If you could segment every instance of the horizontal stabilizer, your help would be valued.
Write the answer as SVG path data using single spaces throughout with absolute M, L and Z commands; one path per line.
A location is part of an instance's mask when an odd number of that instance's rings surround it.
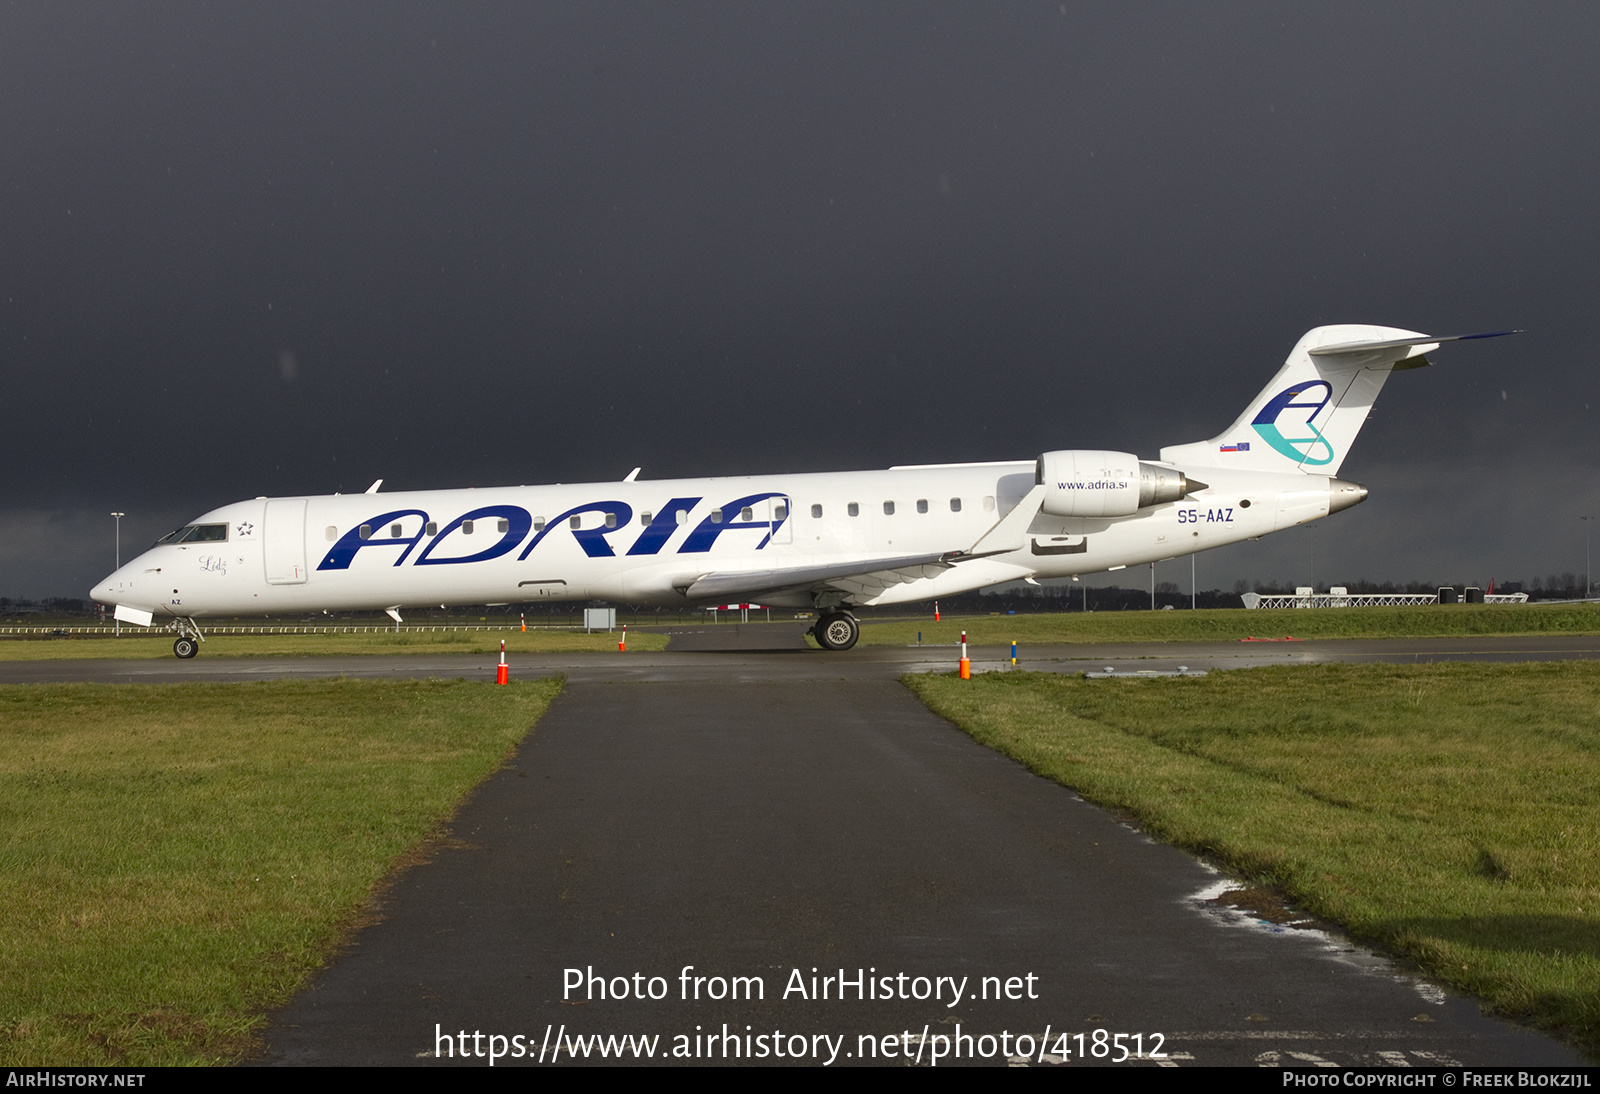
M 1361 354 L 1372 351 L 1423 345 L 1433 346 L 1448 342 L 1490 338 L 1522 333 L 1519 329 L 1452 336 L 1420 336 L 1393 340 L 1361 341 L 1318 347 L 1308 351 L 1311 356 L 1330 356 L 1350 354 Z

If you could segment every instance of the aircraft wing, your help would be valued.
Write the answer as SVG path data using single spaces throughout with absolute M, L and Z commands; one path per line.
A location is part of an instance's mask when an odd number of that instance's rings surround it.
M 831 588 L 853 593 L 868 589 L 876 592 L 896 584 L 938 575 L 954 564 L 944 553 L 856 560 L 851 562 L 744 572 L 714 573 L 703 575 L 682 591 L 692 600 L 727 599 Z
M 969 549 L 918 555 L 872 558 L 840 563 L 739 572 L 714 572 L 700 576 L 681 591 L 691 600 L 716 600 L 830 589 L 844 592 L 860 600 L 869 600 L 895 585 L 935 577 L 961 562 L 1019 550 L 1024 546 L 1026 530 L 1038 512 L 1046 487 L 1037 484 Z

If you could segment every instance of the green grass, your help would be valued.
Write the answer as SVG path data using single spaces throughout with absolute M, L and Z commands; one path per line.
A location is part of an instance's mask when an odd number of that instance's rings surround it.
M 1493 635 L 1600 634 L 1600 604 L 1542 606 L 1483 605 L 1265 610 L 1240 609 L 1045 613 L 1023 615 L 946 617 L 938 624 L 929 619 L 870 622 L 862 628 L 861 643 L 872 645 L 913 645 L 920 631 L 924 643 L 954 643 L 965 628 L 971 643 L 985 646 L 1074 643 L 1236 641 L 1247 637 L 1350 638 L 1406 638 Z
M 462 796 L 498 766 L 543 712 L 561 685 L 549 680 L 496 687 L 458 681 L 334 681 L 165 686 L 43 685 L 0 688 L 0 1065 L 161 1065 L 227 1062 L 248 1054 L 263 1012 L 286 1001 L 362 916 L 376 885 L 450 815 Z
M 1592 661 L 1517 665 L 1331 666 L 1250 669 L 1195 678 L 1100 680 L 1032 673 L 908 677 L 906 683 L 935 710 L 990 746 L 1093 800 L 1126 812 L 1159 837 L 1206 855 L 1368 940 L 1415 960 L 1436 978 L 1484 999 L 1494 1011 L 1565 1035 L 1591 1054 L 1600 1049 L 1600 665 Z
M 441 631 L 389 633 L 208 635 L 201 646 L 200 657 L 301 656 L 498 653 L 500 640 L 506 640 L 508 655 L 615 650 L 622 633 L 549 630 L 507 631 Z M 137 659 L 172 657 L 173 634 L 158 636 L 136 634 L 115 638 L 0 639 L 0 660 Z M 627 636 L 628 649 L 638 651 L 664 650 L 668 636 L 635 631 Z

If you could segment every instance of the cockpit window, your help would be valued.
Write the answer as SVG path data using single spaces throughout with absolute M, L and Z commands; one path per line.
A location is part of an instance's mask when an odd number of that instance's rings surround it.
M 216 542 L 228 540 L 228 525 L 224 523 L 215 524 L 193 525 L 183 527 L 159 539 L 156 545 L 179 543 Z

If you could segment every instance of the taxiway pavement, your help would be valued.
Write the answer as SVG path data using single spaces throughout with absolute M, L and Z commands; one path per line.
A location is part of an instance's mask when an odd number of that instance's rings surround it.
M 502 1065 L 535 1062 L 557 1042 L 563 1060 L 594 1035 L 656 1037 L 654 1059 L 743 1063 L 776 1033 L 808 1063 L 902 1062 L 964 1045 L 968 1064 L 1068 1054 L 1067 1063 L 1095 1063 L 1095 1034 L 1165 1053 L 1143 1064 L 1576 1064 L 1579 1058 L 1551 1040 L 1502 1024 L 1334 935 L 1268 924 L 1214 901 L 1226 881 L 1206 866 L 972 741 L 883 675 L 834 679 L 633 683 L 572 681 L 509 764 L 468 802 L 426 864 L 407 872 L 384 897 L 378 922 L 273 1021 L 266 1064 L 487 1064 L 488 1036 L 504 1037 Z M 762 985 L 749 999 L 723 999 L 737 976 Z M 849 985 L 888 978 L 878 999 Z
M 804 647 L 798 628 L 788 624 L 726 624 L 713 628 L 674 628 L 668 651 L 556 653 L 513 657 L 513 677 L 563 675 L 575 682 L 672 682 L 895 678 L 905 673 L 954 671 L 959 655 L 954 646 L 859 646 L 843 654 Z M 1362 663 L 1419 663 L 1439 661 L 1543 661 L 1600 658 L 1600 636 L 1516 636 L 1412 639 L 1340 639 L 1281 642 L 1127 643 L 1034 645 L 1021 647 L 1021 670 L 1055 672 L 1173 670 L 1180 666 L 1209 671 L 1277 664 Z M 55 682 L 153 683 L 335 677 L 399 677 L 494 678 L 498 654 L 208 657 L 205 653 L 190 661 L 168 657 L 146 660 L 0 661 L 0 684 Z M 971 646 L 974 671 L 1010 671 L 1009 647 Z

